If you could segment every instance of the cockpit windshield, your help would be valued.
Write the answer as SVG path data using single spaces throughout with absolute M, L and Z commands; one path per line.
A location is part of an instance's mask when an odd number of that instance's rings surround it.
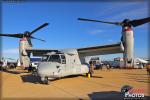
M 61 63 L 61 60 L 59 55 L 51 55 L 48 60 L 49 61 Z
M 53 55 L 47 55 L 43 56 L 42 61 L 43 62 L 56 62 L 64 64 L 66 64 L 66 59 L 65 55 L 61 55 L 55 54 Z
M 42 61 L 47 61 L 49 57 L 48 55 L 44 56 L 43 55 Z

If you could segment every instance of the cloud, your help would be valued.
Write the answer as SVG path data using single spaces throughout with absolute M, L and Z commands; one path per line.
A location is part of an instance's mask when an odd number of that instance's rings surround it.
M 134 9 L 135 6 L 140 5 L 141 5 L 141 2 L 112 2 L 114 3 L 110 2 L 112 3 L 107 2 L 103 8 L 103 5 L 99 13 L 98 14 L 100 17 L 101 15 L 104 16 L 101 14 L 107 15 L 115 13 L 118 13 L 118 11 L 122 11 L 122 9 L 127 9 L 131 8 L 132 10 L 132 6 Z
M 113 40 L 109 39 L 110 40 L 106 40 L 109 42 L 113 42 Z
M 99 30 L 93 30 L 88 33 L 94 35 L 104 32 L 104 30 L 97 29 Z
M 148 8 L 144 7 L 143 8 L 139 8 L 127 11 L 122 12 L 118 14 L 111 17 L 111 19 L 116 20 L 117 19 L 130 18 L 135 18 L 133 19 L 137 18 L 146 17 L 148 16 Z
M 126 2 L 122 3 L 124 2 L 117 2 L 110 5 L 107 5 L 107 7 L 102 8 L 100 11 L 99 17 L 103 20 L 112 21 L 119 20 L 123 20 L 125 18 L 131 18 L 135 19 L 136 18 L 140 18 L 147 17 L 148 15 L 148 6 L 147 2 L 129 2 L 131 3 Z

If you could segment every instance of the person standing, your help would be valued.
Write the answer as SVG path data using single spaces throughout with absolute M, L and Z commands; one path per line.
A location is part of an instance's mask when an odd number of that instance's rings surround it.
M 89 73 L 92 78 L 94 71 L 94 66 L 91 60 L 89 63 L 90 64 L 89 69 Z
M 148 63 L 146 67 L 148 75 L 150 75 L 150 63 Z
M 107 70 L 110 70 L 111 67 L 109 63 L 106 64 Z

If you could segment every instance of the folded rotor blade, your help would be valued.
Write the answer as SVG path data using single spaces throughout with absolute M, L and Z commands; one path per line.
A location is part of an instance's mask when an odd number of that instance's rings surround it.
M 150 17 L 149 17 L 147 18 L 146 18 L 135 20 L 128 22 L 134 27 L 147 23 L 150 22 Z
M 45 42 L 47 42 L 45 40 L 37 38 L 30 36 L 30 38 L 38 40 Z
M 23 34 L 0 34 L 0 36 L 12 37 L 19 38 L 23 38 Z
M 40 26 L 31 32 L 30 31 L 30 35 L 31 35 L 35 32 L 39 30 L 48 25 L 48 23 L 44 23 L 44 24 Z
M 121 25 L 122 27 L 122 23 L 118 22 L 108 22 L 97 20 L 88 19 L 82 18 L 78 18 L 78 20 L 87 21 L 99 22 L 104 23 L 110 24 Z

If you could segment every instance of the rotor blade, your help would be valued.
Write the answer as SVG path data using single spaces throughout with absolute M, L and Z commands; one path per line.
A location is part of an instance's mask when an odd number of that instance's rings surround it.
M 31 32 L 30 31 L 30 35 L 31 35 L 35 32 L 48 25 L 48 23 L 44 23 L 44 24 L 40 26 Z
M 30 38 L 38 40 L 45 42 L 47 42 L 45 40 L 37 38 L 30 36 Z
M 0 34 L 0 36 L 12 37 L 19 38 L 23 38 L 23 34 Z
M 128 22 L 134 27 L 147 23 L 150 22 L 150 17 L 149 17 L 147 18 L 146 18 L 135 20 Z
M 97 20 L 88 19 L 82 18 L 78 18 L 78 20 L 87 21 L 99 22 L 103 23 L 112 24 L 118 25 L 122 25 L 122 23 L 118 22 L 108 22 Z

